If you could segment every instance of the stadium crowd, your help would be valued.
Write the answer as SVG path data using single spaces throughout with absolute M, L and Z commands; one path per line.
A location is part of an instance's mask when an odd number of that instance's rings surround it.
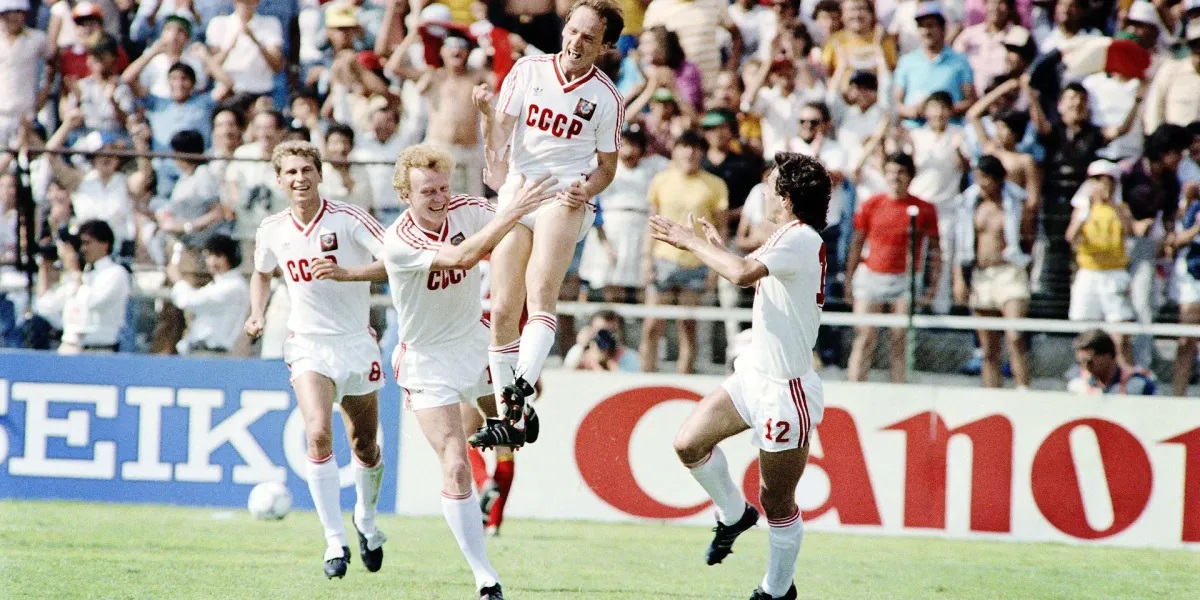
M 648 304 L 746 306 L 752 293 L 719 279 L 688 252 L 650 241 L 648 215 L 706 218 L 723 229 L 731 247 L 749 253 L 765 241 L 762 182 L 775 152 L 787 150 L 819 157 L 836 184 L 826 227 L 826 298 L 857 313 L 906 312 L 910 301 L 938 315 L 967 309 L 978 315 L 1108 321 L 1200 320 L 1200 0 L 735 0 L 622 0 L 627 29 L 603 65 L 626 101 L 617 178 L 598 200 L 601 218 L 576 253 L 566 296 Z M 25 295 L 8 287 L 0 308 L 6 344 L 79 351 L 143 350 L 159 353 L 249 354 L 252 348 L 240 333 L 249 300 L 244 276 L 258 223 L 288 206 L 266 158 L 285 139 L 311 140 L 324 153 L 322 196 L 362 206 L 387 226 L 404 210 L 391 186 L 393 163 L 402 149 L 425 140 L 443 145 L 455 155 L 454 191 L 484 196 L 483 150 L 471 88 L 499 84 L 519 56 L 559 51 L 561 22 L 571 2 L 544 0 L 333 0 L 44 0 L 0 0 L 0 244 L 10 283 L 28 237 L 37 246 L 35 318 L 24 323 Z M 665 322 L 644 320 L 639 343 L 626 344 L 620 316 L 605 312 L 583 327 L 561 329 L 569 367 L 657 371 Z M 979 332 L 984 385 L 1000 386 L 1004 344 L 1017 386 L 1030 384 L 1027 340 L 1018 332 Z M 879 332 L 858 327 L 846 362 L 850 379 L 865 380 Z M 1152 341 L 1114 338 L 1116 358 L 1130 374 L 1153 361 Z M 699 355 L 695 322 L 677 323 L 678 369 L 690 373 Z M 1197 342 L 1184 338 L 1178 344 L 1174 390 L 1181 396 L 1192 374 Z M 904 379 L 905 335 L 890 334 L 892 379 Z M 168 289 L 157 301 L 141 302 L 131 292 L 133 279 Z M 841 342 L 832 331 L 816 350 L 825 362 L 841 363 Z M 18 205 L 34 206 L 35 229 L 18 233 Z M 722 331 L 733 349 L 743 325 L 731 320 Z M 270 314 L 286 315 L 286 295 L 277 291 Z M 918 272 L 915 298 L 907 274 L 911 265 Z M 260 353 L 281 342 L 266 334 Z

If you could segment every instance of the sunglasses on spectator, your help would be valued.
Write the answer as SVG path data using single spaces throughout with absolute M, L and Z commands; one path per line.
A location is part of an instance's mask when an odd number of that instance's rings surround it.
M 820 119 L 800 119 L 799 122 L 802 125 L 817 125 L 821 124 L 822 120 Z

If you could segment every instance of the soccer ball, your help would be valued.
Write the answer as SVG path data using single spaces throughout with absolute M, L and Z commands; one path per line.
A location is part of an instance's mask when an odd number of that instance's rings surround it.
M 284 518 L 291 508 L 293 499 L 291 493 L 282 482 L 263 482 L 255 486 L 251 491 L 248 498 L 248 510 L 253 517 L 260 520 L 278 520 Z

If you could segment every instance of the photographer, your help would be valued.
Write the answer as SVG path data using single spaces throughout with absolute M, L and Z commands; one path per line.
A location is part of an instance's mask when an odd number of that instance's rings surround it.
M 623 320 L 616 312 L 609 310 L 601 310 L 594 314 L 589 325 L 579 332 L 576 343 L 564 356 L 563 368 L 569 369 L 599 371 L 639 372 L 640 368 L 640 360 L 637 352 L 626 347 L 622 342 Z
M 114 235 L 108 224 L 100 220 L 90 220 L 81 224 L 76 232 L 69 229 L 61 230 L 58 236 L 57 252 L 61 262 L 61 271 L 56 279 L 56 266 L 43 253 L 39 265 L 38 297 L 35 306 L 36 312 L 53 326 L 63 332 L 59 354 L 116 352 L 119 333 L 124 324 L 131 284 L 129 272 L 111 259 Z

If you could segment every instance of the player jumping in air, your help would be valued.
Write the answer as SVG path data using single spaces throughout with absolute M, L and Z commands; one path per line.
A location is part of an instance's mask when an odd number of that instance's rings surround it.
M 379 345 L 369 325 L 369 282 L 343 283 L 329 279 L 335 267 L 366 265 L 383 255 L 383 228 L 369 214 L 353 205 L 321 199 L 317 191 L 322 179 L 322 158 L 316 147 L 306 142 L 286 142 L 274 148 L 272 160 L 278 184 L 288 197 L 290 208 L 265 218 L 257 230 L 251 293 L 251 311 L 244 330 L 254 339 L 262 334 L 271 280 L 276 269 L 281 269 L 291 303 L 287 324 L 291 334 L 284 346 L 284 358 L 290 369 L 292 385 L 305 423 L 309 469 L 307 481 L 327 541 L 323 571 L 328 578 L 344 576 L 351 558 L 340 507 L 339 471 L 332 450 L 332 404 L 340 403 L 347 434 L 353 448 L 353 468 L 357 499 L 353 516 L 363 563 L 371 573 L 381 569 L 385 536 L 376 526 L 376 506 L 385 465 L 375 438 L 378 426 L 377 392 L 384 384 Z
M 699 224 L 703 235 L 697 235 L 695 222 L 684 226 L 659 216 L 651 217 L 652 237 L 689 251 L 723 277 L 741 286 L 755 286 L 752 320 L 752 345 L 735 363 L 734 374 L 699 403 L 678 431 L 673 445 L 681 461 L 712 498 L 717 508 L 717 527 L 706 557 L 709 565 L 720 563 L 731 551 L 736 537 L 756 524 L 760 514 L 741 495 L 718 443 L 751 428 L 753 445 L 758 448 L 761 480 L 760 501 L 770 522 L 768 572 L 750 600 L 797 599 L 793 578 L 804 527 L 794 495 L 808 458 L 810 435 L 824 416 L 823 384 L 812 368 L 812 355 L 824 300 L 826 250 L 819 232 L 825 228 L 831 185 L 828 174 L 816 159 L 793 153 L 777 153 L 775 159 L 777 166 L 766 181 L 766 211 L 769 222 L 778 228 L 760 248 L 744 258 L 731 253 L 712 224 L 703 219 Z
M 519 220 L 556 196 L 550 176 L 520 184 L 511 201 L 497 211 L 484 198 L 450 194 L 450 178 L 455 163 L 448 152 L 425 144 L 404 149 L 396 164 L 393 185 L 409 208 L 386 232 L 384 265 L 396 313 L 400 340 L 391 362 L 397 379 L 424 435 L 439 457 L 443 474 L 443 513 L 475 577 L 481 600 L 503 600 L 499 577 L 487 557 L 480 506 L 474 492 L 471 467 L 467 455 L 466 433 L 478 427 L 476 403 L 493 416 L 498 415 L 489 379 L 486 349 L 488 334 L 479 306 L 481 276 L 477 265 Z M 379 277 L 379 264 L 357 269 L 339 270 L 336 278 Z
M 606 188 L 614 178 L 624 104 L 612 81 L 594 65 L 599 56 L 614 46 L 624 25 L 621 10 L 613 0 L 575 0 L 563 29 L 563 50 L 556 54 L 521 58 L 506 77 L 497 98 L 482 86 L 475 89 L 475 101 L 483 115 L 487 157 L 490 162 L 511 148 L 507 179 L 498 191 L 500 208 L 514 201 L 522 179 L 533 180 L 549 174 L 558 181 L 558 200 L 524 217 L 499 244 L 491 256 L 492 345 L 488 354 L 495 394 L 505 402 L 507 419 L 491 424 L 470 438 L 473 445 L 491 446 L 503 439 L 518 440 L 525 434 L 525 399 L 530 396 L 555 339 L 557 299 L 577 242 L 582 239 L 596 218 L 591 199 Z M 519 320 L 528 302 L 528 325 L 519 333 Z

